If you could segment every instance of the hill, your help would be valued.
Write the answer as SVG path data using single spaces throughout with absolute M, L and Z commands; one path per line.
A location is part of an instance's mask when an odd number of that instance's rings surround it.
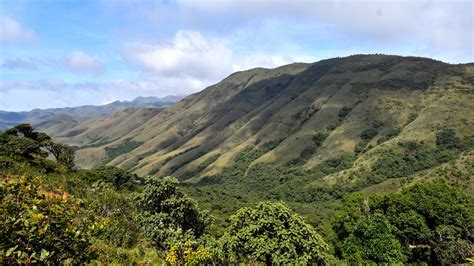
M 372 55 L 358 55 L 321 61 L 313 64 L 294 64 L 274 69 L 256 69 L 235 73 L 221 82 L 166 108 L 125 109 L 108 116 L 82 122 L 54 138 L 77 147 L 55 143 L 47 136 L 23 124 L 0 134 L 0 172 L 3 176 L 1 187 L 6 206 L 19 206 L 4 209 L 0 238 L 0 262 L 85 262 L 132 264 L 155 263 L 190 264 L 261 263 L 380 264 L 418 263 L 435 264 L 467 263 L 473 257 L 474 127 L 474 64 L 452 65 L 424 58 Z M 75 150 L 81 164 L 95 168 L 88 170 L 74 168 Z M 44 219 L 43 213 L 63 211 L 68 215 Z M 59 225 L 50 231 L 48 222 Z M 71 121 L 66 115 L 61 120 Z
M 126 110 L 107 117 L 81 124 L 55 139 L 78 147 L 78 164 L 87 167 L 104 163 L 128 169 L 141 176 L 152 175 L 173 175 L 189 185 L 189 192 L 217 212 L 228 213 L 243 205 L 261 199 L 283 199 L 308 216 L 313 216 L 315 205 L 306 210 L 307 203 L 326 202 L 316 206 L 330 210 L 333 202 L 349 192 L 360 191 L 369 193 L 395 191 L 410 184 L 437 177 L 446 178 L 472 194 L 473 188 L 474 76 L 474 64 L 453 65 L 426 58 L 377 55 L 355 55 L 349 57 L 324 60 L 311 64 L 293 64 L 273 69 L 260 68 L 234 73 L 220 82 L 186 98 L 167 108 L 159 110 Z
M 36 109 L 26 112 L 12 112 L 0 111 L 0 131 L 9 128 L 21 123 L 28 123 L 43 131 L 47 132 L 53 135 L 57 135 L 67 129 L 74 127 L 79 123 L 87 120 L 106 116 L 121 110 L 131 108 L 162 108 L 173 104 L 183 97 L 178 96 L 168 96 L 163 98 L 151 97 L 138 97 L 131 101 L 116 101 L 109 104 L 96 106 L 89 105 L 74 107 L 43 109 Z

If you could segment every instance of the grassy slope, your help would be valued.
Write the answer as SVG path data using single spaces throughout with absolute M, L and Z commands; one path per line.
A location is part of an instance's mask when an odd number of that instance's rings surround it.
M 472 156 L 468 156 L 469 150 L 464 150 L 460 158 L 444 165 L 438 164 L 409 176 L 367 183 L 375 163 L 381 156 L 405 152 L 399 144 L 410 141 L 422 143 L 424 149 L 434 149 L 436 132 L 444 128 L 453 128 L 459 138 L 468 139 L 474 131 L 474 65 L 451 65 L 424 58 L 372 55 L 330 59 L 309 65 L 295 64 L 273 69 L 255 69 L 234 74 L 201 92 L 190 96 L 161 112 L 145 114 L 141 111 L 124 112 L 71 129 L 61 141 L 83 146 L 78 155 L 83 166 L 91 166 L 101 161 L 133 170 L 140 175 L 178 175 L 190 183 L 197 183 L 213 175 L 222 180 L 215 184 L 203 186 L 191 186 L 190 192 L 218 213 L 227 213 L 239 207 L 264 198 L 281 198 L 291 202 L 302 213 L 311 216 L 316 211 L 326 213 L 338 199 L 331 195 L 329 200 L 319 199 L 340 190 L 344 192 L 361 189 L 365 192 L 395 190 L 410 183 L 428 178 L 447 165 L 459 165 L 460 169 L 467 169 L 456 182 L 461 182 L 467 191 L 472 191 Z M 263 148 L 247 163 L 237 164 L 238 170 L 226 172 L 225 168 L 236 164 L 235 160 L 248 147 Z M 292 186 L 297 193 L 312 193 L 317 196 L 308 200 L 291 200 L 291 195 L 277 197 L 272 194 L 291 194 Z M 333 167 L 329 171 L 318 172 L 328 161 L 349 157 L 346 165 Z M 368 129 L 377 129 L 374 137 L 364 141 L 360 135 Z M 269 178 L 270 170 L 251 170 L 260 167 L 262 163 L 280 171 Z M 122 149 L 126 152 L 113 158 L 108 158 L 109 149 Z M 275 182 L 282 173 L 295 178 L 288 183 Z M 313 140 L 318 133 L 328 137 L 319 145 Z M 262 149 L 270 142 L 276 143 L 272 149 Z M 356 146 L 362 147 L 360 153 L 355 153 Z M 307 204 L 316 201 L 320 204 Z

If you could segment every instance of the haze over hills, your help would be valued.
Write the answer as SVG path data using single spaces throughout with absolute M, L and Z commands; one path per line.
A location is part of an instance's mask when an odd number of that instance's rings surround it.
M 63 130 L 73 127 L 79 123 L 89 119 L 103 117 L 124 109 L 131 108 L 162 108 L 173 104 L 185 96 L 167 96 L 162 98 L 154 97 L 138 97 L 130 101 L 117 101 L 104 105 L 89 105 L 73 107 L 42 109 L 35 109 L 30 111 L 18 112 L 14 112 L 0 111 L 0 130 L 14 126 L 20 123 L 30 123 L 36 128 L 54 135 L 58 134 Z
M 229 169 L 237 165 L 242 180 L 271 183 L 258 195 L 267 195 L 293 185 L 293 181 L 298 180 L 298 187 L 313 191 L 337 185 L 352 190 L 384 191 L 402 186 L 399 181 L 415 182 L 429 171 L 437 171 L 447 162 L 463 164 L 459 168 L 472 172 L 472 145 L 474 126 L 474 64 L 453 65 L 426 58 L 379 55 L 355 55 L 347 57 L 324 60 L 311 64 L 292 64 L 273 69 L 258 68 L 235 73 L 220 82 L 186 98 L 165 109 L 147 109 L 125 110 L 106 117 L 80 124 L 58 136 L 57 140 L 79 147 L 77 158 L 81 166 L 91 167 L 98 163 L 105 163 L 131 170 L 140 175 L 176 176 L 189 183 L 210 184 L 216 186 L 229 183 Z M 437 137 L 444 130 L 451 132 L 463 143 L 462 148 L 440 159 L 431 154 L 438 152 Z M 297 178 L 292 181 L 278 180 L 279 173 L 275 173 L 275 180 L 265 180 L 268 165 L 298 169 Z M 387 173 L 385 167 L 389 162 L 397 164 L 404 161 L 408 166 L 396 173 Z M 332 162 L 335 170 L 316 176 L 309 173 Z M 463 180 L 466 188 L 472 190 L 472 179 Z M 411 145 L 424 154 L 413 153 Z M 288 175 L 281 168 L 280 175 Z M 415 160 L 426 161 L 418 165 Z

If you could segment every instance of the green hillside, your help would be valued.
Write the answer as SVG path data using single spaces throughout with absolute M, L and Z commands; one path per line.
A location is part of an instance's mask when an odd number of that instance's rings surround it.
M 0 197 L 2 204 L 0 208 L 0 264 L 88 264 L 92 265 L 113 264 L 127 265 L 158 264 L 190 265 L 215 264 L 315 264 L 322 265 L 345 264 L 400 264 L 404 263 L 441 264 L 467 263 L 473 259 L 474 198 L 443 180 L 424 182 L 387 195 L 354 193 L 344 195 L 341 201 L 333 200 L 332 214 L 327 218 L 322 211 L 311 211 L 312 216 L 320 219 L 314 226 L 308 223 L 310 217 L 298 215 L 285 202 L 272 200 L 248 202 L 248 197 L 237 197 L 238 202 L 249 205 L 238 210 L 229 217 L 226 225 L 213 219 L 207 210 L 202 210 L 192 198 L 188 197 L 175 177 L 139 177 L 117 167 L 102 165 L 90 170 L 77 169 L 74 165 L 74 150 L 67 145 L 55 143 L 47 134 L 34 131 L 29 124 L 22 124 L 0 133 Z M 201 198 L 209 198 L 215 192 L 222 197 L 213 201 L 229 207 L 224 200 L 231 198 L 238 187 L 241 194 L 266 191 L 261 185 L 275 184 L 267 179 L 262 183 L 248 181 L 254 170 L 250 168 L 247 176 L 232 176 L 233 181 L 224 179 L 241 171 L 257 157 L 278 144 L 274 142 L 257 149 L 246 149 L 236 159 L 235 165 L 223 171 L 219 192 L 206 191 L 190 186 L 187 190 L 208 194 Z M 331 196 L 339 197 L 340 191 L 326 189 L 310 199 L 313 194 L 291 195 L 296 191 L 286 190 L 288 201 L 305 200 L 307 209 L 324 205 L 323 200 L 330 201 Z M 450 130 L 437 134 L 436 145 L 440 154 L 463 148 L 464 144 Z M 293 167 L 269 169 L 261 173 L 274 173 L 273 178 L 295 178 L 300 169 Z M 337 164 L 333 161 L 317 168 L 321 176 L 349 164 L 350 160 L 343 160 Z M 448 172 L 449 180 L 466 178 L 460 168 L 460 172 Z M 461 166 L 462 160 L 438 170 L 443 173 L 452 167 Z M 291 170 L 280 176 L 279 171 Z M 259 179 L 268 177 L 254 176 Z
M 22 167 L 10 162 L 11 153 L 4 154 L 5 173 L 9 176 L 28 175 L 45 174 L 48 185 L 54 185 L 83 197 L 114 206 L 118 202 L 92 195 L 97 182 L 113 182 L 124 169 L 139 182 L 130 187 L 142 195 L 132 199 L 130 191 L 120 189 L 107 196 L 131 205 L 121 215 L 115 231 L 91 246 L 114 253 L 121 247 L 125 262 L 136 249 L 154 247 L 159 253 L 146 258 L 157 261 L 156 255 L 172 263 L 266 262 L 286 263 L 293 261 L 327 263 L 341 262 L 364 263 L 428 262 L 435 263 L 465 262 L 474 255 L 472 228 L 474 183 L 474 64 L 453 65 L 425 58 L 378 55 L 355 55 L 350 57 L 329 59 L 310 64 L 293 64 L 273 69 L 260 68 L 234 73 L 222 81 L 163 109 L 126 109 L 103 118 L 85 121 L 52 137 L 54 141 L 74 146 L 77 166 L 93 170 L 65 170 L 77 183 L 71 186 L 56 174 L 48 160 L 22 154 Z M 270 237 L 276 243 L 287 234 L 280 230 L 282 217 L 288 219 L 289 233 L 303 230 L 308 243 L 302 244 L 299 237 L 293 238 L 297 253 L 281 250 L 282 244 L 263 245 L 260 237 Z M 127 226 L 135 226 L 137 234 L 145 234 L 148 242 L 136 241 L 128 246 L 113 239 Z M 258 230 L 265 236 L 249 234 L 249 228 L 259 228 L 259 220 L 272 224 Z M 207 220 L 210 216 L 199 211 L 186 194 L 211 213 L 213 222 Z M 5 136 L 6 147 L 16 147 L 15 138 Z M 173 210 L 189 211 L 189 220 Z M 120 261 L 112 254 L 110 258 L 98 257 L 103 261 Z M 191 230 L 191 235 L 181 235 L 182 227 Z M 306 250 L 307 245 L 316 245 L 320 249 Z M 156 199 L 156 194 L 171 198 Z M 133 216 L 133 225 L 126 223 Z M 172 230 L 162 225 L 170 223 Z M 147 206 L 156 200 L 158 205 Z
M 288 199 L 287 191 L 308 198 L 328 190 L 337 190 L 339 194 L 354 191 L 395 191 L 407 184 L 427 178 L 434 172 L 453 164 L 462 164 L 465 174 L 472 175 L 471 155 L 474 129 L 474 64 L 453 65 L 425 58 L 378 55 L 355 55 L 350 57 L 329 59 L 310 64 L 294 64 L 272 69 L 259 68 L 232 74 L 222 81 L 159 112 L 152 113 L 142 110 L 122 112 L 100 120 L 90 121 L 65 132 L 58 140 L 78 147 L 78 164 L 89 168 L 98 163 L 105 163 L 128 169 L 141 176 L 154 175 L 174 175 L 184 182 L 208 190 L 221 191 L 221 187 L 228 187 L 229 191 L 236 191 L 239 197 L 278 198 Z M 449 146 L 438 145 L 436 140 L 443 134 L 458 144 Z M 452 180 L 461 184 L 472 193 L 472 179 Z M 242 186 L 248 191 L 241 195 Z

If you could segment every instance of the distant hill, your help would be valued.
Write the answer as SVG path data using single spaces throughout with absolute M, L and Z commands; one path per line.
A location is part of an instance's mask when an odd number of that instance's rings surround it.
M 36 128 L 54 135 L 58 134 L 64 130 L 69 129 L 81 122 L 90 119 L 103 117 L 124 109 L 131 108 L 162 108 L 173 104 L 184 97 L 181 96 L 167 96 L 162 98 L 154 97 L 138 97 L 131 101 L 116 101 L 109 104 L 96 106 L 92 105 L 88 105 L 76 107 L 57 108 L 45 109 L 36 109 L 26 112 L 10 112 L 0 111 L 0 131 L 21 123 L 30 123 Z
M 140 175 L 173 175 L 190 184 L 197 184 L 191 193 L 214 210 L 229 212 L 247 202 L 264 199 L 282 199 L 293 204 L 301 213 L 314 212 L 314 207 L 323 208 L 324 204 L 303 205 L 309 202 L 340 199 L 344 194 L 352 191 L 375 192 L 395 191 L 412 183 L 442 177 L 470 192 L 474 192 L 474 151 L 474 64 L 453 65 L 426 58 L 379 55 L 356 55 L 348 57 L 328 59 L 311 64 L 292 64 L 273 69 L 260 68 L 234 73 L 220 82 L 163 109 L 147 109 L 125 110 L 109 116 L 79 124 L 55 139 L 80 147 L 77 153 L 78 163 L 86 168 L 102 162 L 131 170 Z

